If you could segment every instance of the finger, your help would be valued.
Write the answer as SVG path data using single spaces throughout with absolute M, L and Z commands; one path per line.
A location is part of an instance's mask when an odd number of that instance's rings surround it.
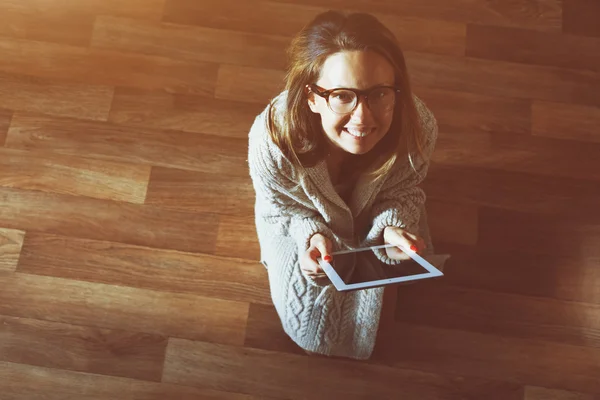
M 416 251 L 417 249 L 412 239 L 407 232 L 402 230 L 399 232 L 395 229 L 390 231 L 387 238 L 388 243 L 397 246 L 401 248 L 408 248 Z
M 403 235 L 407 240 L 410 244 L 408 247 L 412 250 L 416 252 L 421 252 L 426 248 L 425 241 L 419 236 L 406 231 L 403 231 Z
M 321 256 L 325 262 L 332 262 L 331 249 L 331 243 L 325 236 L 321 235 L 317 235 L 314 239 L 313 244 L 319 251 Z
M 323 272 L 320 266 L 317 261 L 320 256 L 321 258 L 321 252 L 316 246 L 312 246 L 307 250 L 308 258 L 305 263 L 305 267 L 308 273 L 312 273 L 314 274 Z

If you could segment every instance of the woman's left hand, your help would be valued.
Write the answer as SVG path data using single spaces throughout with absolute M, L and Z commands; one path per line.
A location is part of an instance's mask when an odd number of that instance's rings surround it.
M 400 248 L 408 248 L 418 253 L 422 252 L 426 248 L 425 241 L 421 237 L 412 234 L 402 228 L 389 226 L 384 229 L 383 235 L 385 244 L 389 244 L 397 246 Z M 410 259 L 410 258 L 407 254 L 400 258 Z

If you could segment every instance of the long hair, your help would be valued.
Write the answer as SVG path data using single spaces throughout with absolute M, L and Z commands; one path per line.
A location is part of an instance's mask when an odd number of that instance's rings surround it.
M 411 151 L 416 150 L 422 157 L 423 149 L 420 120 L 415 106 L 403 53 L 396 38 L 391 31 L 373 16 L 365 13 L 357 13 L 347 14 L 335 11 L 328 11 L 318 15 L 294 37 L 287 51 L 289 62 L 285 80 L 287 99 L 281 123 L 277 124 L 273 112 L 273 101 L 269 109 L 268 127 L 271 137 L 291 163 L 298 167 L 312 166 L 327 155 L 327 141 L 321 125 L 320 115 L 313 113 L 308 106 L 308 95 L 305 89 L 306 85 L 315 83 L 319 78 L 323 64 L 329 56 L 344 51 L 375 51 L 387 59 L 395 70 L 395 85 L 402 90 L 397 94 L 392 123 L 390 129 L 374 148 L 365 155 L 360 157 L 360 163 L 364 165 L 364 171 L 376 179 L 385 176 L 398 160 L 409 160 L 412 166 Z

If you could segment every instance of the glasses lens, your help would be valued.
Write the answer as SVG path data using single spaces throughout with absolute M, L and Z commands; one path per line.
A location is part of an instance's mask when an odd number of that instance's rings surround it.
M 386 111 L 392 109 L 395 103 L 395 90 L 391 88 L 377 88 L 370 92 L 368 99 L 369 99 L 369 104 L 372 110 L 382 111 Z
M 352 111 L 356 103 L 356 94 L 350 90 L 335 90 L 330 94 L 329 99 L 329 104 L 332 110 L 337 113 L 347 113 Z

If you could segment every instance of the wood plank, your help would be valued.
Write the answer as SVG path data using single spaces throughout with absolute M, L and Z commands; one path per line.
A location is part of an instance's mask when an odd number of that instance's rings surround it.
M 224 63 L 277 69 L 285 67 L 285 51 L 289 43 L 289 39 L 284 37 L 190 26 L 137 20 L 104 16 L 99 16 L 95 22 L 92 40 L 92 47 L 162 56 L 179 60 Z M 227 43 L 227 51 L 223 51 L 223 43 Z
M 23 242 L 25 236 L 25 232 L 17 230 L 11 229 L 0 228 L 0 274 L 15 272 L 20 256 Z
M 476 205 L 503 208 L 512 210 L 545 214 L 584 215 L 596 213 L 597 207 L 600 202 L 600 187 L 596 181 L 529 174 L 517 172 L 489 170 L 481 168 L 473 168 L 432 164 L 423 186 L 430 199 L 468 205 Z
M 485 25 L 472 24 L 467 27 L 466 44 L 466 56 L 536 65 L 543 65 L 586 70 L 600 71 L 600 39 L 581 37 L 554 32 L 538 32 L 527 29 L 502 27 Z
M 600 106 L 600 98 L 597 94 L 600 90 L 600 72 L 583 71 L 553 67 L 539 66 L 471 58 L 472 57 L 456 57 L 410 52 L 405 52 L 407 64 L 411 77 L 414 86 L 495 96 L 526 99 L 533 99 Z
M 305 354 L 304 350 L 294 343 L 290 337 L 284 331 L 281 322 L 273 305 L 271 304 L 250 304 L 249 313 L 244 344 L 244 346 L 254 348 L 274 351 L 282 353 L 286 353 L 302 355 Z
M 600 131 L 597 126 L 600 126 L 600 107 L 588 107 L 579 105 L 537 101 L 533 103 L 532 114 L 532 134 L 541 136 L 600 143 Z
M 411 285 L 399 291 L 396 312 L 396 317 L 399 322 L 499 335 L 505 338 L 515 337 L 582 346 L 600 348 L 600 320 L 596 317 L 600 311 L 600 305 L 511 294 L 497 293 L 471 288 L 462 288 L 449 285 L 446 281 L 440 280 L 421 285 Z
M 298 399 L 302 398 L 321 399 L 341 398 L 348 399 L 381 398 L 395 398 L 399 391 L 407 398 L 416 398 L 426 400 L 452 397 L 493 398 L 510 400 L 522 399 L 522 388 L 516 385 L 479 379 L 471 379 L 436 375 L 404 369 L 396 369 L 372 364 L 291 354 L 285 354 L 265 350 L 218 345 L 170 338 L 163 377 L 163 382 L 203 387 L 219 390 L 225 389 L 263 396 Z
M 581 215 L 577 213 L 569 214 L 555 214 L 550 218 L 546 215 L 535 213 L 519 212 L 485 207 L 480 209 L 479 220 L 480 224 L 478 245 L 486 249 L 492 249 L 508 251 L 517 251 L 532 254 L 540 254 L 549 253 L 555 256 L 565 256 L 578 257 L 582 260 L 600 257 L 600 249 L 598 245 L 600 238 L 600 217 L 597 212 L 593 213 L 585 212 Z M 573 208 L 578 208 L 579 204 L 573 204 Z M 504 234 L 510 231 L 510 235 Z
M 7 133 L 12 119 L 13 113 L 11 110 L 8 110 L 0 109 L 0 146 L 4 146 L 6 139 Z
M 255 222 L 253 215 L 242 217 L 224 215 L 219 217 L 219 224 L 214 254 L 226 257 L 235 257 L 258 262 L 260 259 L 260 248 L 258 240 Z
M 240 3 L 233 0 L 206 0 L 201 3 L 188 0 L 167 0 L 163 21 L 174 23 L 195 25 L 211 28 L 291 37 L 298 33 L 304 26 L 320 13 L 327 12 L 329 8 L 303 4 L 256 0 L 249 2 Z M 373 7 L 369 12 L 377 18 L 396 35 L 403 49 L 442 54 L 451 54 L 464 55 L 466 29 L 465 24 L 460 23 L 429 19 L 407 18 L 405 12 L 393 14 L 379 13 Z
M 433 112 L 442 133 L 449 131 L 453 133 L 476 133 L 480 134 L 487 133 L 512 134 L 527 135 L 531 130 L 531 101 L 526 99 L 506 98 L 501 97 L 424 87 L 418 87 L 413 90 L 415 94 L 425 102 L 428 108 Z
M 171 293 L 113 285 L 109 285 L 17 273 L 11 276 L 0 276 L 0 314 L 10 316 L 112 329 L 117 329 L 236 345 L 243 344 L 248 311 L 248 303 L 229 301 L 179 293 Z
M 167 338 L 162 336 L 128 331 L 102 329 L 22 318 L 0 316 L 0 359 L 4 361 L 107 375 L 127 377 L 152 381 L 160 381 L 167 343 Z
M 471 245 L 477 244 L 478 230 L 478 209 L 476 206 L 457 204 L 441 201 L 427 201 L 426 207 L 430 232 L 434 246 L 434 248 L 437 241 Z
M 437 246 L 438 250 L 452 254 L 452 258 L 447 262 L 444 281 L 453 285 L 497 292 L 549 298 L 560 300 L 600 304 L 600 288 L 596 283 L 600 277 L 600 257 L 579 256 L 577 252 L 573 252 L 569 255 L 557 254 L 535 244 L 526 246 L 527 250 L 505 250 L 502 245 L 495 248 L 478 248 L 442 243 Z
M 515 383 L 594 393 L 600 393 L 600 382 L 597 378 L 600 372 L 600 349 L 596 348 L 517 338 L 507 338 L 501 336 L 407 324 L 397 324 L 395 341 L 396 345 L 390 356 L 390 364 L 398 368 L 410 368 L 437 373 L 449 373 L 472 377 L 482 377 Z M 169 363 L 172 343 L 170 340 L 167 353 L 167 366 Z
M 379 0 L 374 3 L 369 3 L 359 0 L 303 0 L 302 4 L 318 5 L 331 9 L 345 10 L 350 9 L 370 13 L 374 11 L 381 13 L 420 17 L 421 18 L 504 26 L 515 26 L 546 31 L 561 31 L 562 3 L 558 0 L 519 0 L 507 2 L 492 2 L 484 0 L 456 0 L 452 2 L 435 1 L 427 2 L 422 2 L 418 0 Z M 277 2 L 296 3 L 298 0 L 276 0 Z
M 167 130 L 156 130 L 134 127 L 125 127 L 110 123 L 53 117 L 27 113 L 15 113 L 5 146 L 13 148 L 49 152 L 74 156 L 85 154 L 86 158 L 151 165 L 212 172 L 229 171 L 233 174 L 247 170 L 248 138 L 232 138 L 203 134 L 196 134 Z
M 146 203 L 157 207 L 194 212 L 212 212 L 225 215 L 244 216 L 253 215 L 255 194 L 249 175 L 242 177 L 228 175 L 226 170 L 219 174 L 179 170 L 158 167 L 154 167 L 151 174 Z
M 600 144 L 538 136 L 480 132 L 463 132 L 459 129 L 447 127 L 440 124 L 440 132 L 432 158 L 434 163 L 447 166 L 451 165 L 517 172 L 554 177 L 581 179 L 596 181 L 600 180 L 600 170 L 597 156 L 600 151 Z M 558 159 L 562 159 L 564 163 L 557 163 Z
M 0 148 L 0 186 L 7 187 L 83 196 L 142 204 L 146 196 L 146 191 L 150 176 L 151 167 L 137 165 L 72 157 L 57 156 L 19 150 Z
M 151 56 L 106 50 L 4 38 L 0 38 L 0 71 L 7 73 L 22 74 L 85 84 L 133 87 L 150 90 L 164 90 L 171 92 L 212 96 L 216 80 L 218 65 L 211 63 L 179 61 L 157 56 Z
M 199 96 L 186 96 L 161 92 L 145 92 L 140 90 L 124 88 L 117 88 L 109 118 L 112 123 L 162 129 L 178 130 L 186 132 L 205 133 L 226 137 L 243 138 L 247 139 L 248 132 L 255 118 L 265 108 L 267 104 L 253 104 L 206 98 Z
M 4 379 L 0 380 L 0 390 L 3 396 L 3 400 L 28 400 L 36 398 L 40 393 L 44 393 L 44 400 L 99 400 L 125 398 L 132 399 L 157 400 L 171 399 L 184 400 L 251 400 L 253 397 L 240 394 L 188 387 L 164 383 L 136 380 L 125 378 L 46 368 L 0 361 L 0 374 Z
M 103 120 L 107 119 L 114 90 L 110 87 L 68 83 L 53 80 L 0 73 L 0 107 L 9 108 L 15 110 L 38 112 L 54 115 L 75 117 L 84 119 Z
M 600 37 L 600 27 L 598 24 L 598 15 L 600 15 L 600 4 L 593 0 L 563 0 L 563 30 L 564 32 L 578 35 Z
M 219 69 L 215 93 L 215 97 L 219 99 L 262 104 L 266 106 L 270 100 L 278 95 L 284 88 L 285 84 L 284 79 L 286 73 L 282 70 L 274 70 L 262 68 L 244 67 L 233 65 L 222 64 Z
M 242 302 L 271 303 L 266 272 L 262 265 L 238 259 L 218 257 L 202 254 L 194 254 L 113 243 L 43 234 L 29 233 L 21 254 L 18 272 L 108 284 L 179 293 L 185 293 Z
M 540 387 L 530 386 L 525 386 L 525 395 L 524 400 L 597 400 L 600 396 L 595 396 L 590 394 L 586 394 L 561 390 L 552 389 Z
M 210 252 L 214 250 L 216 235 L 215 228 L 218 223 L 218 218 L 215 214 L 201 213 L 189 213 L 171 210 L 163 210 L 156 207 L 95 199 L 13 189 L 0 187 L 0 226 L 17 229 L 98 240 L 106 240 L 136 245 L 194 252 Z

